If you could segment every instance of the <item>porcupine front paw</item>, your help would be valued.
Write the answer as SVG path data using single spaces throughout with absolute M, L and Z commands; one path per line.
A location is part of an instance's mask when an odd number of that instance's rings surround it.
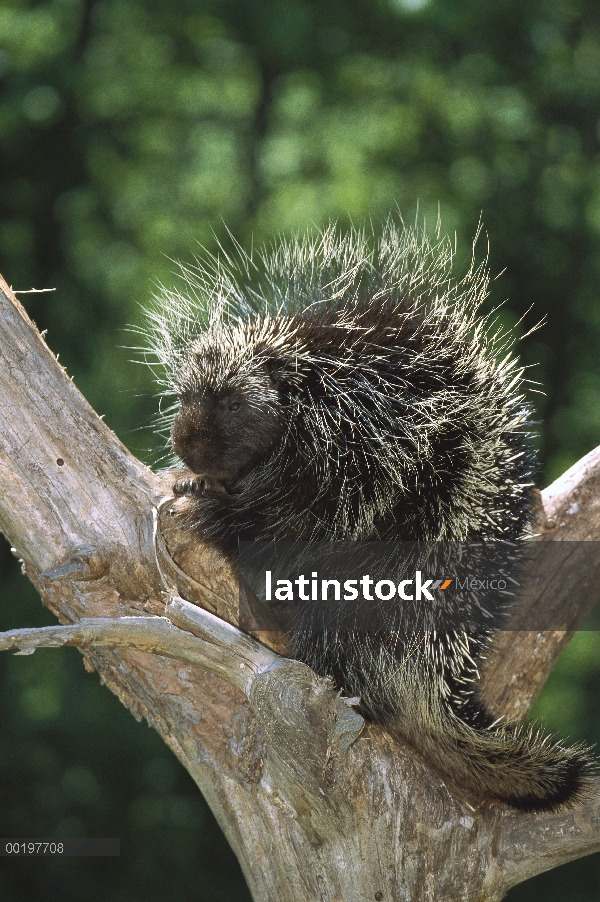
M 174 495 L 178 497 L 183 496 L 193 497 L 204 496 L 206 484 L 204 479 L 200 477 L 195 477 L 193 478 L 186 478 L 178 479 L 173 485 L 172 491 Z

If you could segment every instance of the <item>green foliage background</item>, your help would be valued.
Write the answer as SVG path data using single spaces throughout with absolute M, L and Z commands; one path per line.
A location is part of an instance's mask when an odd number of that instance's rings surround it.
M 465 266 L 480 217 L 490 238 L 490 264 L 493 275 L 491 305 L 506 301 L 500 317 L 523 332 L 545 315 L 547 324 L 522 344 L 523 357 L 546 393 L 533 395 L 540 419 L 541 484 L 550 481 L 600 440 L 600 8 L 592 0 L 181 0 L 0 0 L 0 269 L 14 289 L 57 287 L 55 293 L 20 297 L 85 395 L 134 453 L 153 464 L 162 452 L 148 427 L 157 405 L 148 372 L 130 363 L 125 326 L 135 324 L 157 281 L 175 283 L 173 259 L 191 261 L 199 243 L 213 250 L 227 227 L 245 245 L 331 219 L 380 222 L 397 205 L 411 221 L 418 210 L 432 227 L 441 209 L 443 231 L 458 234 L 457 268 Z M 0 866 L 1 900 L 146 900 L 246 900 L 249 896 L 234 858 L 195 787 L 153 732 L 133 719 L 82 665 L 76 650 L 0 658 L 0 836 L 121 836 L 121 859 L 6 860 Z M 572 737 L 596 741 L 600 646 L 594 633 L 585 631 L 568 649 L 536 707 L 548 726 Z M 600 898 L 600 859 L 592 856 L 513 890 L 511 900 L 595 900 Z M 5 549 L 0 628 L 52 622 Z

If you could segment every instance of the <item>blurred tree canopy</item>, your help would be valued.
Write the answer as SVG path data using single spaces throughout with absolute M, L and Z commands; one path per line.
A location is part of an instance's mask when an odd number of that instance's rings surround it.
M 600 441 L 600 8 L 588 0 L 207 0 L 0 0 L 0 270 L 15 289 L 55 287 L 55 292 L 20 297 L 88 399 L 137 455 L 156 463 L 163 451 L 149 428 L 157 403 L 147 368 L 131 365 L 127 325 L 136 324 L 157 283 L 175 284 L 175 260 L 191 261 L 202 245 L 212 251 L 231 232 L 245 246 L 329 220 L 379 223 L 395 208 L 434 227 L 441 210 L 442 231 L 457 235 L 457 270 L 466 265 L 480 217 L 485 227 L 477 251 L 484 256 L 489 234 L 493 280 L 491 300 L 505 324 L 524 332 L 544 316 L 547 324 L 522 343 L 522 356 L 545 393 L 532 395 L 540 419 L 541 483 L 548 482 Z M 11 861 L 0 875 L 2 900 L 90 898 L 123 900 L 246 899 L 242 876 L 202 801 L 155 735 L 135 723 L 81 666 L 77 651 L 65 650 L 0 661 L 2 684 L 0 750 L 0 831 L 4 836 L 119 835 L 123 840 L 121 860 L 68 859 L 60 863 Z M 573 738 L 600 738 L 592 713 L 598 686 L 599 642 L 587 631 L 569 648 L 536 708 L 548 725 Z M 598 899 L 600 863 L 594 856 L 512 891 L 510 899 Z M 5 552 L 1 628 L 51 621 Z

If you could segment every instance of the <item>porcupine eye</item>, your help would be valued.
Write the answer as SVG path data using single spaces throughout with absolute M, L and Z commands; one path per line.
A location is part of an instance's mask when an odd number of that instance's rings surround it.
M 245 406 L 244 399 L 239 396 L 231 396 L 228 398 L 226 397 L 220 401 L 219 405 L 220 409 L 228 414 L 231 413 L 235 413 L 241 410 L 243 414 Z

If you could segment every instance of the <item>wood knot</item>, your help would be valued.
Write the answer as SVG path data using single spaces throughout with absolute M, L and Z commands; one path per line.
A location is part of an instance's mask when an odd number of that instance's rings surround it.
M 88 581 L 98 579 L 107 574 L 110 566 L 95 546 L 83 545 L 77 548 L 64 562 L 46 570 L 41 575 L 42 580 L 49 581 L 71 580 L 76 581 Z

